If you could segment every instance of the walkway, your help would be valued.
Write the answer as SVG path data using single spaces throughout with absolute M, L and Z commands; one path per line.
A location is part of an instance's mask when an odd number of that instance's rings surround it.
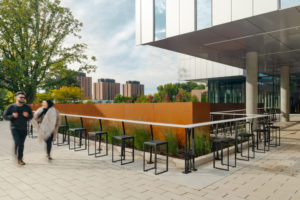
M 20 200 L 31 199 L 86 199 L 90 200 L 95 199 L 181 199 L 233 200 L 237 199 L 258 200 L 262 199 L 295 200 L 300 200 L 300 123 L 296 122 L 281 124 L 283 128 L 282 146 L 266 154 L 260 154 L 257 159 L 250 162 L 238 161 L 238 168 L 227 172 L 213 169 L 211 163 L 200 167 L 198 171 L 185 175 L 180 170 L 171 168 L 169 172 L 155 177 L 152 171 L 146 173 L 142 172 L 142 165 L 140 159 L 132 165 L 122 166 L 118 163 L 111 164 L 111 156 L 99 158 L 88 157 L 86 151 L 77 152 L 69 151 L 67 147 L 54 147 L 53 152 L 54 161 L 48 162 L 45 157 L 44 144 L 35 139 L 27 138 L 25 149 L 25 158 L 26 166 L 17 166 L 12 155 L 12 140 L 10 134 L 8 122 L 0 122 L 1 137 L 0 144 L 0 199 L 16 199 Z

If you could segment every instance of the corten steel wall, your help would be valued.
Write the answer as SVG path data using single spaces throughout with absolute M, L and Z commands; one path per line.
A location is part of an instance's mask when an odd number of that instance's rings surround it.
M 142 103 L 128 104 L 124 103 L 118 104 L 56 104 L 55 106 L 61 113 L 91 116 L 100 116 L 102 117 L 143 121 L 182 124 L 189 124 L 209 121 L 210 103 L 193 103 L 189 102 L 187 103 Z M 154 137 L 164 140 L 164 133 L 167 131 L 175 134 L 178 140 L 180 145 L 184 145 L 184 129 L 180 128 L 163 127 L 153 126 Z M 203 134 L 208 134 L 209 130 L 209 126 L 196 129 L 196 133 L 200 132 Z M 92 126 L 91 121 L 95 124 L 96 120 L 84 120 L 85 127 L 89 129 Z M 126 133 L 130 135 L 130 129 L 137 125 L 125 123 Z M 32 105 L 34 110 L 40 105 Z M 121 123 L 111 123 L 116 125 L 121 126 Z M 149 130 L 149 126 L 143 126 Z

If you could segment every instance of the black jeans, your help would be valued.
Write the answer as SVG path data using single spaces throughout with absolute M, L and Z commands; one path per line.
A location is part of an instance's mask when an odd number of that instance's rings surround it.
M 48 155 L 50 155 L 51 151 L 53 138 L 53 134 L 51 134 L 51 136 L 45 141 L 46 143 L 46 150 Z
M 15 145 L 14 148 L 14 152 L 18 159 L 18 160 L 22 160 L 23 158 L 24 144 L 27 134 L 27 130 L 11 129 L 13 130 L 11 130 Z

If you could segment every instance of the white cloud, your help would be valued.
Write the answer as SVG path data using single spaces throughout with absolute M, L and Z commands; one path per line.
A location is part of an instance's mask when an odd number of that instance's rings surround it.
M 87 0 L 83 1 L 73 0 L 62 0 L 63 6 L 70 7 L 75 17 L 84 24 L 81 35 L 82 35 L 81 42 L 88 44 L 88 54 L 96 56 L 98 61 L 96 63 L 98 67 L 96 72 L 89 75 L 93 77 L 93 81 L 96 82 L 98 78 L 114 78 L 117 82 L 124 83 L 128 80 L 137 80 L 144 84 L 146 94 L 155 92 L 158 85 L 177 81 L 177 54 L 157 48 L 149 46 L 135 46 L 135 37 L 134 0 L 128 0 L 109 1 L 105 0 Z M 67 43 L 78 41 L 71 37 Z

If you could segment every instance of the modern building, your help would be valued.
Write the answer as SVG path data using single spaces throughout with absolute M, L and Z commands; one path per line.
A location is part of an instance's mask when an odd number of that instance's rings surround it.
M 126 84 L 123 84 L 122 87 L 122 95 L 126 97 L 130 97 L 144 95 L 144 85 L 140 84 L 140 82 L 138 81 L 126 81 Z
M 87 99 L 92 99 L 92 77 L 86 77 L 86 74 L 84 73 L 80 73 L 76 78 L 80 84 L 81 89 L 83 90 L 84 97 L 89 98 Z
M 119 94 L 120 94 L 120 83 L 116 83 L 114 79 L 98 79 L 98 83 L 94 83 L 94 99 L 97 100 L 114 100 L 114 97 Z
M 204 59 L 215 63 L 215 69 L 221 69 L 218 63 L 224 66 L 224 70 L 216 71 L 222 75 L 215 77 L 204 77 L 215 82 L 208 82 L 210 88 L 216 88 L 220 91 L 210 95 L 209 99 L 219 99 L 223 101 L 245 102 L 247 114 L 256 114 L 258 102 L 262 99 L 269 99 L 273 108 L 278 104 L 282 114 L 282 121 L 288 121 L 291 108 L 299 106 L 299 84 L 298 79 L 300 71 L 300 0 L 136 0 L 136 45 L 149 45 L 190 56 L 190 60 Z M 205 67 L 207 71 L 197 68 L 197 61 L 188 61 L 188 64 L 182 64 L 179 73 L 188 78 L 183 79 L 196 80 L 198 76 L 209 75 L 211 69 L 209 64 Z M 241 70 L 229 75 L 223 72 L 231 67 L 235 67 Z

